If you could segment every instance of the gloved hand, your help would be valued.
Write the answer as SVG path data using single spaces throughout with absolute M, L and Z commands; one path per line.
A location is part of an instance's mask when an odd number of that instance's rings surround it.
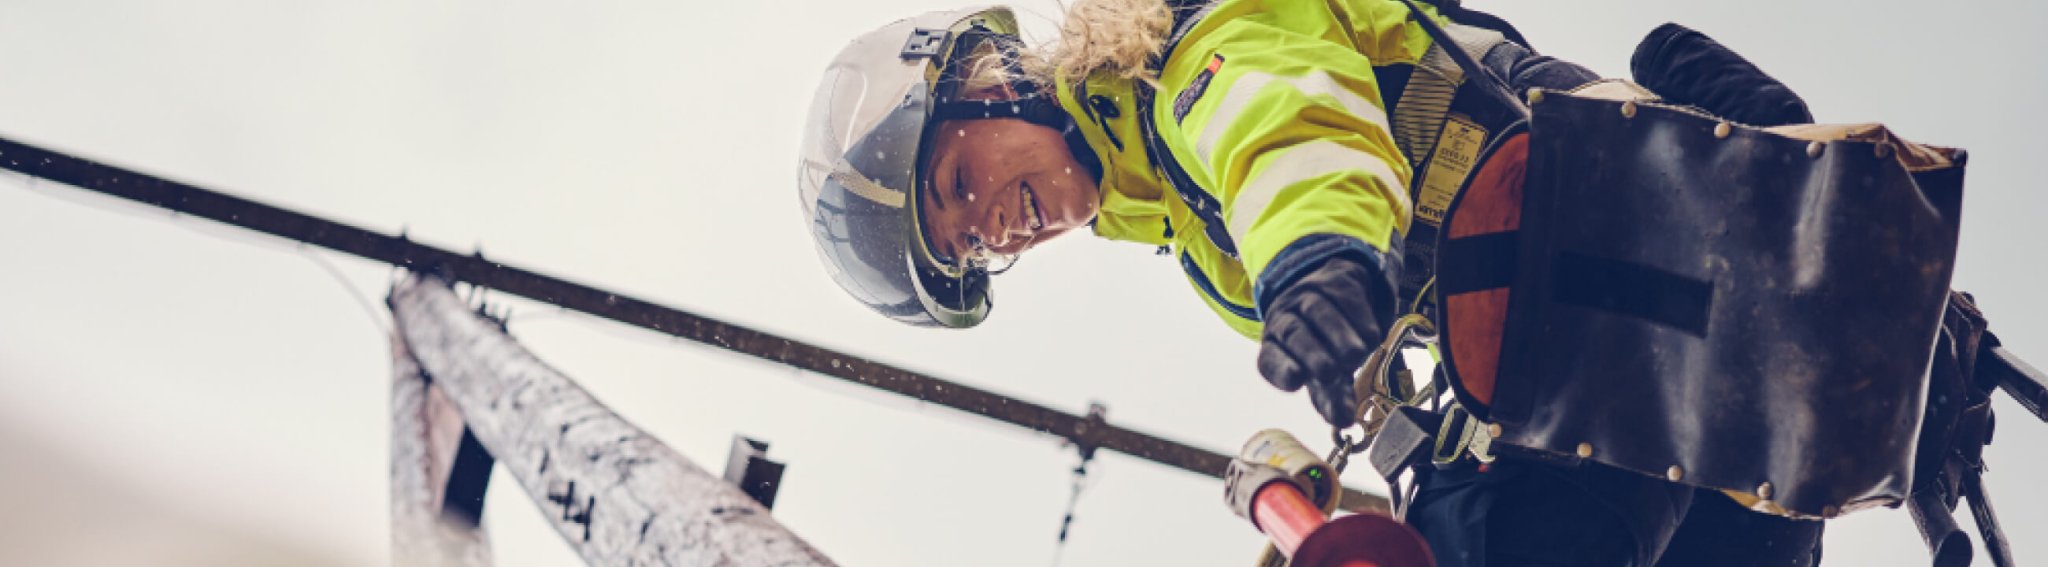
M 1353 257 L 1333 256 L 1279 290 L 1265 311 L 1258 370 L 1274 386 L 1289 393 L 1307 385 L 1312 405 L 1331 424 L 1342 427 L 1355 423 L 1357 405 L 1353 384 L 1355 374 L 1382 339 L 1384 331 L 1376 312 L 1392 302 L 1391 292 L 1373 269 Z

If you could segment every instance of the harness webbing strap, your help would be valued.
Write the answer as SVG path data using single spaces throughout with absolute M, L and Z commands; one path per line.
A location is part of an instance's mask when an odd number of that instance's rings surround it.
M 1421 164 L 1430 156 L 1460 86 L 1464 83 L 1467 74 L 1446 48 L 1443 40 L 1435 41 L 1417 64 L 1393 111 L 1394 138 L 1412 164 Z M 1475 60 L 1506 40 L 1504 35 L 1495 31 L 1452 23 L 1444 31 L 1458 50 Z M 1417 18 L 1427 18 L 1417 11 Z
M 1468 258 L 1474 260 L 1440 267 L 1435 275 L 1438 284 L 1437 293 L 1446 298 L 1466 293 L 1507 287 L 1511 285 L 1519 254 L 1520 240 L 1518 231 L 1508 230 L 1473 236 L 1446 239 L 1438 253 L 1449 257 Z
M 1434 71 L 1425 64 L 1418 64 L 1415 69 L 1395 106 L 1392 118 L 1393 136 L 1411 164 L 1420 164 L 1427 158 L 1433 147 L 1457 90 L 1457 82 Z M 1432 46 L 1430 53 L 1435 55 L 1440 48 Z
M 1418 207 L 1414 222 L 1404 236 L 1403 274 L 1399 284 L 1402 297 L 1429 301 L 1421 289 L 1434 274 L 1438 224 L 1442 215 L 1441 209 L 1465 181 L 1448 177 L 1470 174 L 1469 170 L 1453 167 L 1441 168 L 1432 166 L 1448 125 L 1458 114 L 1452 109 L 1473 74 L 1460 64 L 1454 52 L 1468 60 L 1481 58 L 1508 39 L 1498 31 L 1452 23 L 1432 35 L 1434 42 L 1412 69 L 1397 101 L 1391 108 L 1392 136 L 1415 170 L 1408 189 L 1413 203 L 1439 209 L 1434 217 Z M 1425 29 L 1433 29 L 1435 22 L 1419 10 L 1412 14 Z M 1486 130 L 1490 125 L 1476 128 L 1479 136 L 1490 135 Z M 1471 135 L 1472 127 L 1462 131 L 1463 135 Z M 1463 104 L 1474 104 L 1470 95 Z M 1458 163 L 1457 158 L 1444 163 Z M 1431 179 L 1439 175 L 1447 179 Z
M 1518 110 L 1525 118 L 1529 112 L 1528 107 L 1512 91 L 1505 80 L 1495 75 L 1477 61 L 1485 55 L 1485 51 L 1480 51 L 1475 56 L 1469 49 L 1483 46 L 1488 49 L 1506 39 L 1499 32 L 1455 24 L 1448 27 L 1465 30 L 1455 34 L 1425 15 L 1413 0 L 1401 0 L 1416 16 L 1415 21 L 1439 45 L 1447 44 L 1461 46 L 1457 51 L 1443 50 L 1444 54 L 1466 73 L 1482 81 L 1477 86 L 1482 93 L 1493 98 L 1505 107 Z M 1495 39 L 1490 43 L 1481 43 L 1480 37 L 1481 31 Z M 1464 42 L 1458 39 L 1459 34 L 1472 38 Z

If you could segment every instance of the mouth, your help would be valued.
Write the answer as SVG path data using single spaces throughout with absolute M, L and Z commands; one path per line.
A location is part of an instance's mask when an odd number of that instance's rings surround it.
M 1023 199 L 1024 217 L 1029 228 L 1034 232 L 1043 229 L 1046 224 L 1041 208 L 1034 192 L 1028 184 L 1022 184 L 1021 191 Z

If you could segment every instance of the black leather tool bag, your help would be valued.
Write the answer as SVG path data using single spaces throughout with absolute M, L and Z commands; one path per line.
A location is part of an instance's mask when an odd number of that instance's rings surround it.
M 1510 195 L 1521 200 L 1519 224 L 1484 246 L 1460 246 L 1447 230 L 1438 261 L 1440 277 L 1491 273 L 1497 284 L 1439 281 L 1442 300 L 1467 292 L 1507 296 L 1497 340 L 1462 343 L 1457 324 L 1445 329 L 1446 350 L 1497 348 L 1497 370 L 1487 399 L 1475 399 L 1460 374 L 1460 356 L 1446 356 L 1454 388 L 1475 413 L 1500 426 L 1497 442 L 1592 460 L 1675 481 L 1749 495 L 1752 508 L 1795 517 L 1828 517 L 1870 505 L 1894 505 L 1907 496 L 1932 352 L 1946 301 L 1955 256 L 1961 198 L 1963 152 L 1908 143 L 1876 125 L 1748 128 L 1684 108 L 1547 91 L 1532 107 L 1523 190 L 1461 194 L 1447 225 L 1478 195 Z M 1442 301 L 1444 320 L 1458 321 L 1457 301 Z M 1488 262 L 1512 262 L 1513 270 L 1473 268 Z

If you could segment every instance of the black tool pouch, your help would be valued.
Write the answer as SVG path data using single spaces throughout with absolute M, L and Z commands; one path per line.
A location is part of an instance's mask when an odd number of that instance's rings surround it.
M 1960 168 L 1954 159 L 1915 173 L 1897 158 L 1898 142 L 1878 129 L 1864 140 L 1813 141 L 1731 125 L 1686 111 L 1643 103 L 1551 96 L 1535 107 L 1519 262 L 1508 328 L 1525 332 L 1504 350 L 1492 417 L 1507 427 L 1507 442 L 1583 454 L 1615 466 L 1713 488 L 1751 493 L 1791 516 L 1831 516 L 1871 504 L 1896 504 L 1906 495 L 1932 351 L 1946 302 L 1955 254 L 1961 197 Z
M 1620 83 L 1574 92 L 1531 92 L 1526 134 L 1505 131 L 1452 203 L 1438 249 L 1436 290 L 1445 366 L 1461 405 L 1501 429 L 1494 442 L 1581 459 L 1740 495 L 1754 509 L 1792 517 L 1828 517 L 1871 505 L 1896 505 L 1907 496 L 1935 341 L 1946 305 L 1959 225 L 1964 153 L 1905 142 L 1878 125 L 1747 128 L 1683 107 L 1658 104 L 1650 93 Z M 1496 98 L 1513 101 L 1503 83 L 1466 59 L 1458 62 L 1496 87 Z M 1441 42 L 1444 34 L 1424 18 L 1416 18 Z
M 1500 442 L 1585 458 L 1671 480 L 1755 496 L 1752 507 L 1793 517 L 1829 517 L 1864 506 L 1896 504 L 1906 497 L 1930 364 L 1954 260 L 1961 195 L 1961 153 L 1907 144 L 1877 126 L 1817 127 L 1770 131 L 1737 126 L 1683 108 L 1544 92 L 1530 122 L 1518 228 L 1488 247 L 1444 243 L 1438 274 L 1492 273 L 1507 295 L 1487 398 L 1481 399 L 1467 381 L 1476 343 L 1461 332 L 1458 293 L 1502 293 L 1481 282 L 1441 281 L 1452 380 L 1466 405 L 1504 429 Z M 1512 272 L 1467 269 L 1470 264 L 1512 261 Z M 1460 202 L 1446 224 L 1459 227 Z

